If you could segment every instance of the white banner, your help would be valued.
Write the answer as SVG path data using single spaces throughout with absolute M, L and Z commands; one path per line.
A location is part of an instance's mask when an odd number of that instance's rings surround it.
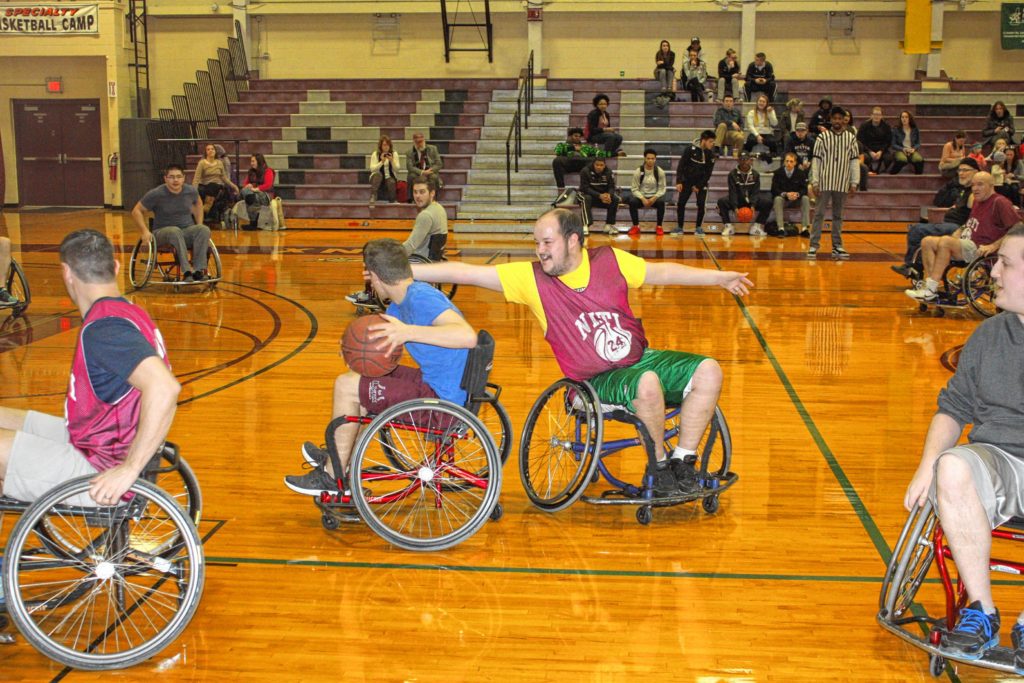
M 99 34 L 99 18 L 98 5 L 62 5 L 51 4 L 49 5 L 8 5 L 0 6 L 0 34 L 22 36 L 50 36 L 88 34 Z

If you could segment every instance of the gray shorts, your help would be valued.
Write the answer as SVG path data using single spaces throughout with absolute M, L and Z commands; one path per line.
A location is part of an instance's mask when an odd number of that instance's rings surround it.
M 63 418 L 28 410 L 22 430 L 16 432 L 3 485 L 3 495 L 23 502 L 32 502 L 65 481 L 81 476 L 94 475 L 99 473 L 87 459 L 69 443 L 69 436 Z M 96 505 L 87 495 L 84 494 L 66 502 L 75 505 Z
M 941 457 L 958 457 L 969 466 L 975 487 L 993 529 L 1016 516 L 1024 516 L 1024 461 L 993 445 L 979 443 L 958 446 L 943 452 L 936 461 L 936 468 Z M 934 476 L 928 497 L 937 510 L 936 481 Z
M 962 253 L 961 261 L 962 260 L 968 263 L 972 262 L 976 257 L 978 253 L 978 246 L 971 240 L 962 238 L 959 240 Z

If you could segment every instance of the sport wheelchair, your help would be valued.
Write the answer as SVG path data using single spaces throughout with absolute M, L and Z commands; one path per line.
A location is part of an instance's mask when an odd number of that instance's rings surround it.
M 116 506 L 97 506 L 88 496 L 91 476 L 66 481 L 31 504 L 0 496 L 0 524 L 5 511 L 21 515 L 8 536 L 0 579 L 11 619 L 30 644 L 43 654 L 64 665 L 78 669 L 95 670 L 125 668 L 149 659 L 175 640 L 193 618 L 203 592 L 205 571 L 204 549 L 196 528 L 201 510 L 201 493 L 194 475 L 174 445 L 167 442 L 153 458 L 141 476 Z
M 929 654 L 929 670 L 934 677 L 941 676 L 945 669 L 947 657 L 938 650 L 942 637 L 955 626 L 961 609 L 966 605 L 968 596 L 959 576 L 954 582 L 949 565 L 953 558 L 937 516 L 930 502 L 916 508 L 911 512 L 895 546 L 882 583 L 877 620 L 882 627 Z M 945 612 L 932 618 L 915 599 L 934 561 L 945 596 Z M 980 660 L 953 659 L 977 666 L 1014 673 L 1013 651 L 1003 646 L 990 649 Z M 1024 519 L 1015 518 L 992 531 L 992 538 L 1024 542 Z M 989 561 L 990 570 L 1019 575 L 1024 574 L 1024 563 L 993 557 Z
M 446 261 L 444 252 L 447 241 L 447 234 L 439 234 L 430 236 L 428 246 L 428 259 L 413 253 L 409 258 L 409 263 L 414 264 L 427 264 Z M 359 314 L 379 313 L 385 311 L 389 302 L 380 300 L 367 284 L 367 289 L 370 293 L 370 300 L 365 303 L 354 303 Z M 450 301 L 457 291 L 458 284 L 444 284 L 438 283 L 433 286 L 443 293 Z
M 655 497 L 652 480 L 647 475 L 639 486 L 622 481 L 611 473 L 604 460 L 608 456 L 630 447 L 644 446 L 649 464 L 655 462 L 657 445 L 638 417 L 621 407 L 601 404 L 590 383 L 563 378 L 548 387 L 533 404 L 523 429 L 519 452 L 519 471 L 521 480 L 531 502 L 543 511 L 554 512 L 567 508 L 581 497 L 587 503 L 603 505 L 638 505 L 636 519 L 642 526 L 651 523 L 653 507 L 665 507 L 700 500 L 705 511 L 711 515 L 719 509 L 719 496 L 737 481 L 738 475 L 730 471 L 732 452 L 731 436 L 723 414 L 717 406 L 697 449 L 696 477 L 699 487 L 695 492 L 661 497 Z M 677 444 L 680 431 L 680 406 L 672 406 L 666 413 L 666 429 L 662 437 L 663 445 L 670 450 Z M 605 421 L 621 422 L 635 427 L 638 437 L 604 441 Z M 595 498 L 582 495 L 588 485 L 597 482 L 601 476 L 614 487 Z
M 461 384 L 468 397 L 464 407 L 438 399 L 415 399 L 398 404 L 377 415 L 337 417 L 326 428 L 325 441 L 334 472 L 342 471 L 334 437 L 335 430 L 346 422 L 366 425 L 354 445 L 349 471 L 360 475 L 352 478 L 350 493 L 338 478 L 336 490 L 315 500 L 325 530 L 336 530 L 342 522 L 364 522 L 387 542 L 406 550 L 435 551 L 450 548 L 474 535 L 489 518 L 496 521 L 503 515 L 499 499 L 502 467 L 511 449 L 511 421 L 498 399 L 502 388 L 487 382 L 493 364 L 494 340 L 488 332 L 480 330 L 476 347 L 470 350 Z
M 131 253 L 128 270 L 129 280 L 135 289 L 142 289 L 149 285 L 154 271 L 159 272 L 160 280 L 152 280 L 152 284 L 179 287 L 197 286 L 213 290 L 222 279 L 222 266 L 219 253 L 212 239 L 209 243 L 206 268 L 209 278 L 205 280 L 184 281 L 174 247 L 166 245 L 157 248 L 155 236 L 151 234 L 148 241 L 138 240 Z
M 0 310 L 5 309 L 11 311 L 12 317 L 20 315 L 27 309 L 31 301 L 31 294 L 28 281 L 21 266 L 16 260 L 12 258 L 6 281 L 4 285 L 8 292 L 18 300 L 17 303 L 7 304 L 0 303 Z
M 919 302 L 919 311 L 923 313 L 933 306 L 937 316 L 942 317 L 948 308 L 961 309 L 969 307 L 983 317 L 991 317 L 1000 311 L 994 302 L 995 296 L 991 272 L 998 258 L 997 254 L 994 253 L 977 257 L 969 263 L 961 260 L 953 260 L 948 264 L 943 273 L 940 290 L 936 299 L 927 302 L 923 301 Z M 915 288 L 923 287 L 923 279 L 911 279 Z M 916 263 L 920 256 L 915 256 Z

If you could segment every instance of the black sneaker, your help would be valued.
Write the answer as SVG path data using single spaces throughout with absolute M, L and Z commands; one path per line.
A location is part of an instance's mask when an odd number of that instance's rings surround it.
M 186 271 L 182 277 L 182 281 L 186 283 L 190 283 L 194 281 L 194 274 L 190 271 Z
M 666 462 L 662 461 L 657 464 L 652 471 L 650 464 L 648 464 L 644 477 L 645 487 L 647 486 L 647 480 L 649 475 L 653 475 L 653 482 L 651 485 L 654 497 L 666 497 L 678 494 L 678 490 L 675 476 Z
M 20 303 L 19 300 L 4 287 L 0 287 L 0 307 L 12 306 Z
M 346 296 L 345 299 L 351 303 L 358 306 L 366 306 L 373 305 L 376 303 L 372 293 L 365 290 L 360 290 L 358 291 Z
M 904 277 L 908 278 L 912 278 L 912 273 L 914 272 L 911 266 L 901 263 L 902 264 L 894 265 L 890 266 L 891 270 Z
M 698 479 L 696 468 L 697 459 L 696 455 L 688 455 L 684 458 L 672 457 L 668 459 L 669 467 L 675 477 L 677 489 L 680 493 L 687 494 L 691 494 L 700 491 L 701 485 Z
M 1024 625 L 1019 622 L 1015 622 L 1011 632 L 1011 636 L 1014 653 L 1014 671 L 1019 675 L 1024 675 Z
M 850 254 L 841 246 L 837 246 L 832 248 L 831 255 L 833 259 L 838 260 L 849 260 Z
M 318 497 L 325 493 L 338 493 L 338 482 L 321 467 L 317 467 L 302 475 L 289 475 L 284 478 L 285 486 L 298 493 Z
M 992 615 L 985 614 L 978 600 L 961 610 L 958 622 L 952 632 L 944 635 L 939 646 L 939 652 L 946 656 L 969 660 L 978 660 L 990 649 L 996 646 L 999 640 L 1000 617 L 998 610 Z
M 306 462 L 315 467 L 323 467 L 329 458 L 329 452 L 324 446 L 318 446 L 311 441 L 305 441 L 300 449 L 303 457 Z

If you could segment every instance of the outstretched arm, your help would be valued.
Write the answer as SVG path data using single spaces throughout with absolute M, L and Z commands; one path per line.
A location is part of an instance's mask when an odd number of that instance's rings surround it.
M 429 264 L 412 264 L 413 277 L 417 280 L 433 283 L 448 283 L 477 286 L 495 291 L 502 292 L 503 288 L 496 268 L 492 266 L 473 265 L 461 262 L 444 262 Z
M 741 273 L 730 271 L 722 271 L 703 268 L 697 268 L 673 262 L 647 262 L 644 285 L 680 285 L 703 286 L 719 286 L 734 294 L 742 296 L 747 294 L 753 285 L 752 281 L 747 278 L 747 273 Z

